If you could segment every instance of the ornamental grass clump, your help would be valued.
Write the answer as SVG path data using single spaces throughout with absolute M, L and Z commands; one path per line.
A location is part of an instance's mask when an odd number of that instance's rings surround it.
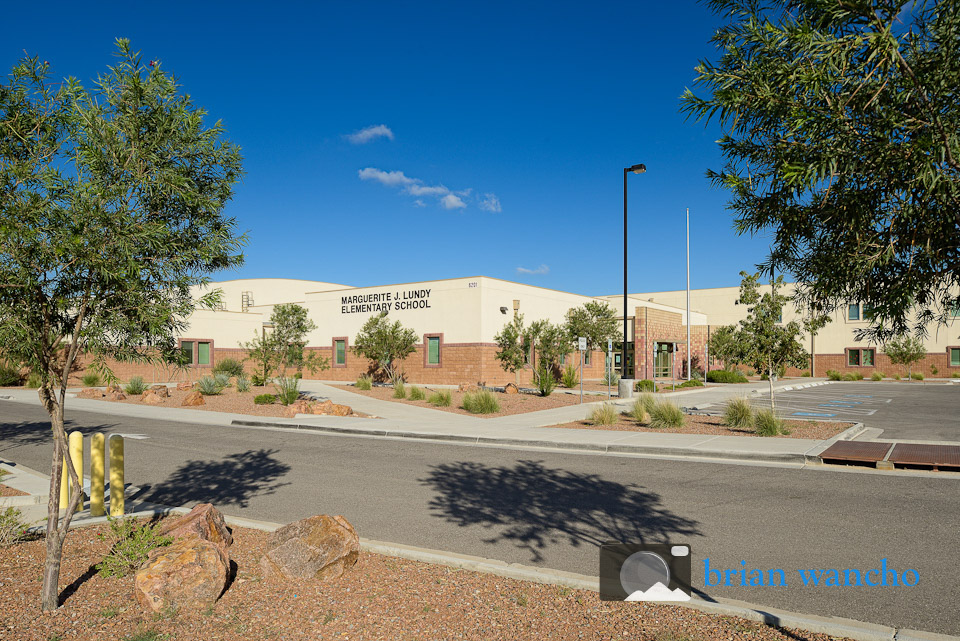
M 479 390 L 481 391 L 467 393 L 463 396 L 462 407 L 470 413 L 479 414 L 488 414 L 500 412 L 501 408 L 498 400 L 494 394 L 487 390 Z
M 885 378 L 885 374 L 881 372 L 874 372 L 871 376 L 871 380 L 874 381 L 881 381 Z
M 86 387 L 98 387 L 101 383 L 101 379 L 99 375 L 95 372 L 89 372 L 84 374 L 81 380 L 83 385 Z
M 123 390 L 129 395 L 140 395 L 148 388 L 142 377 L 138 376 L 133 376 Z
M 214 377 L 204 376 L 197 380 L 197 389 L 203 395 L 219 395 L 223 389 L 223 388 Z
M 541 396 L 546 397 L 550 396 L 556 387 L 556 382 L 552 372 L 548 367 L 543 367 L 538 370 L 537 379 L 537 384 L 538 390 Z
M 238 393 L 243 393 L 249 391 L 250 387 L 250 380 L 243 374 L 236 377 L 236 388 Z
M 277 399 L 276 395 L 267 393 L 255 396 L 254 401 L 255 405 L 270 405 L 275 403 Z
M 407 394 L 404 382 L 401 380 L 397 380 L 393 386 L 393 398 L 400 399 L 405 399 Z
M 607 402 L 593 410 L 589 420 L 595 425 L 601 425 L 606 426 L 616 424 L 618 417 L 617 407 Z
M 755 416 L 755 429 L 758 436 L 776 436 L 780 434 L 786 434 L 785 423 L 783 419 L 775 414 L 771 409 L 765 409 L 757 412 Z
M 681 409 L 671 401 L 665 399 L 661 399 L 655 403 L 649 412 L 650 417 L 649 426 L 656 429 L 669 428 L 676 428 L 683 427 L 686 421 L 685 415 Z
M 745 398 L 741 397 L 729 399 L 724 407 L 723 414 L 723 421 L 727 426 L 742 429 L 751 429 L 754 424 L 754 412 L 750 402 Z
M 643 396 L 636 398 L 629 412 L 630 416 L 639 423 L 645 423 L 648 419 L 647 405 L 644 401 Z
M 355 387 L 360 390 L 367 391 L 371 390 L 373 382 L 373 377 L 369 375 L 362 375 L 358 377 L 355 383 Z
M 573 389 L 579 385 L 579 378 L 577 368 L 572 365 L 566 365 L 562 374 L 561 381 L 564 387 Z
M 446 390 L 440 390 L 431 394 L 428 398 L 428 402 L 433 405 L 439 407 L 449 407 L 452 403 L 452 395 L 450 391 Z
M 416 386 L 412 386 L 409 393 L 409 400 L 414 401 L 423 401 L 426 397 L 425 393 L 422 388 Z
M 277 398 L 282 405 L 289 405 L 298 400 L 300 392 L 299 389 L 300 379 L 293 377 L 279 377 L 275 382 L 275 387 L 277 394 Z

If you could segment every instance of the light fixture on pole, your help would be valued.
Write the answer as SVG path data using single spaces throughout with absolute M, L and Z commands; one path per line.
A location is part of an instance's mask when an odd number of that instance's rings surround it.
M 623 169 L 623 200 L 624 214 L 623 223 L 624 227 L 623 234 L 624 249 L 623 272 L 624 283 L 623 300 L 623 342 L 621 352 L 621 378 L 627 379 L 627 354 L 628 332 L 628 294 L 627 271 L 627 252 L 628 248 L 627 239 L 627 177 L 628 173 L 642 174 L 646 172 L 646 166 L 643 164 L 637 164 Z
M 687 341 L 686 351 L 687 353 L 687 381 L 691 380 L 692 376 L 691 365 L 691 354 L 692 350 L 691 341 L 690 295 L 690 236 L 689 207 L 686 210 L 686 273 L 686 311 Z

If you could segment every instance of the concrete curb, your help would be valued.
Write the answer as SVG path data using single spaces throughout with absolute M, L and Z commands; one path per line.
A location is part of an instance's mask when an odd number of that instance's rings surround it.
M 695 598 L 688 602 L 669 602 L 664 605 L 690 608 L 710 614 L 738 617 L 773 627 L 794 629 L 863 641 L 960 641 L 960 637 L 929 632 L 901 629 L 838 617 L 825 617 L 781 610 L 729 599 L 706 600 Z M 361 538 L 360 545 L 362 550 L 370 553 L 456 568 L 518 580 L 598 592 L 600 587 L 598 577 L 507 562 L 493 559 Z M 138 518 L 172 514 L 187 514 L 191 508 L 141 504 L 139 510 L 125 516 Z M 226 522 L 232 526 L 271 532 L 280 528 L 283 524 L 224 515 Z M 90 526 L 107 522 L 106 516 L 71 522 L 71 528 Z

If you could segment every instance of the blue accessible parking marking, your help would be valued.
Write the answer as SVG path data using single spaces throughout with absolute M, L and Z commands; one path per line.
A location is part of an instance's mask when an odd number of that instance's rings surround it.
M 829 404 L 819 404 L 818 407 L 835 408 L 856 408 L 855 405 L 835 403 L 831 403 Z
M 828 413 L 803 412 L 796 412 L 791 415 L 796 416 L 806 416 L 827 417 L 831 417 L 836 416 L 836 414 Z

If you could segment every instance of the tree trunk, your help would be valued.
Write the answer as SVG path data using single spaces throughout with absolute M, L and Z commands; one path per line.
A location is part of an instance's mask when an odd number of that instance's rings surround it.
M 768 376 L 769 388 L 770 400 L 771 412 L 775 412 L 775 399 L 773 375 L 773 369 L 771 366 L 768 370 Z

